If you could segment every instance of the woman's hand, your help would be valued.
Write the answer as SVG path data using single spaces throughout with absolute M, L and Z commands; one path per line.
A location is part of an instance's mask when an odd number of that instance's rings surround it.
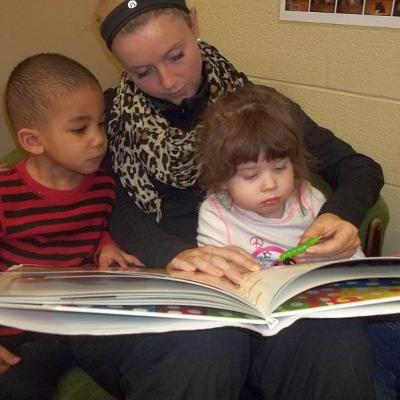
M 352 257 L 360 243 L 360 239 L 358 229 L 352 224 L 331 213 L 326 213 L 319 216 L 309 228 L 305 231 L 300 240 L 300 243 L 303 243 L 312 237 L 317 236 L 321 237 L 319 243 L 311 247 L 303 254 L 296 257 L 296 262 L 318 262 L 346 258 Z
M 125 269 L 128 268 L 128 264 L 133 264 L 139 266 L 143 265 L 138 258 L 123 251 L 119 248 L 113 245 L 105 245 L 101 250 L 98 263 L 99 265 L 99 269 L 106 269 L 113 264 L 118 264 L 120 267 Z
M 12 353 L 4 347 L 0 345 L 0 375 L 4 374 L 11 366 L 18 364 L 21 360 L 21 358 Z
M 244 273 L 259 270 L 260 266 L 255 259 L 242 248 L 235 246 L 227 246 L 221 247 L 210 245 L 209 245 L 186 250 L 177 255 L 167 266 L 167 270 L 171 272 L 175 270 L 190 271 L 200 271 L 218 277 L 224 276 L 236 284 L 240 284 Z

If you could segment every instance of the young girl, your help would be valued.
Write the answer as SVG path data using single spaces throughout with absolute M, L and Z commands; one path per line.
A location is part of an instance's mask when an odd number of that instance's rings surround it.
M 308 163 L 310 159 L 303 145 L 303 122 L 302 115 L 295 104 L 271 88 L 254 85 L 247 85 L 231 93 L 220 97 L 204 116 L 204 124 L 199 136 L 199 155 L 201 167 L 200 183 L 210 193 L 200 208 L 198 231 L 198 245 L 233 245 L 240 246 L 257 258 L 262 266 L 271 266 L 284 251 L 297 245 L 303 233 L 314 221 L 326 199 L 322 193 L 307 181 L 309 174 Z M 362 252 L 358 249 L 357 256 L 362 256 Z
M 203 116 L 203 126 L 199 132 L 197 146 L 200 165 L 200 183 L 210 193 L 200 208 L 197 240 L 200 246 L 206 245 L 223 246 L 239 246 L 256 257 L 263 266 L 268 267 L 287 249 L 298 244 L 300 237 L 317 216 L 326 198 L 307 181 L 309 157 L 303 144 L 303 117 L 298 106 L 271 88 L 249 84 L 219 97 Z M 369 368 L 369 357 L 361 348 L 367 345 L 363 320 L 354 319 L 345 321 L 337 320 L 299 320 L 288 329 L 270 337 L 250 336 L 250 365 L 246 388 L 257 398 L 311 399 L 314 392 L 315 398 L 365 399 L 371 396 L 371 381 L 360 376 L 359 385 L 346 373 L 341 374 L 339 385 L 331 385 L 329 375 L 338 377 L 332 357 L 338 357 L 345 361 Z M 352 335 L 350 347 L 338 349 L 331 341 L 333 332 L 339 334 L 344 343 Z M 293 378 L 297 386 L 296 393 L 291 392 L 284 382 Z M 302 367 L 293 369 L 294 360 L 301 360 Z M 315 365 L 322 360 L 324 364 L 322 370 Z M 209 269 L 209 273 L 220 275 L 218 270 Z M 319 376 L 317 384 L 315 374 L 326 373 L 325 377 Z M 233 266 L 240 271 L 240 265 Z M 343 327 L 351 333 L 344 333 Z

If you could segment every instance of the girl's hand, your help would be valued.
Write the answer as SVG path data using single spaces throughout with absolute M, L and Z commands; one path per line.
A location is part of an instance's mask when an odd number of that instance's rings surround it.
M 4 374 L 11 366 L 18 364 L 21 360 L 21 358 L 12 353 L 4 347 L 0 345 L 0 375 Z
M 143 266 L 140 260 L 134 256 L 127 253 L 123 251 L 119 248 L 113 245 L 106 245 L 101 249 L 99 257 L 99 269 L 106 269 L 112 265 L 112 264 L 116 263 L 122 268 L 128 268 L 128 264 L 133 264 L 139 266 Z
M 167 266 L 167 270 L 172 273 L 174 270 L 191 271 L 200 271 L 218 277 L 224 277 L 239 285 L 245 273 L 259 270 L 260 266 L 255 259 L 242 248 L 235 246 L 227 246 L 221 247 L 210 245 L 203 246 L 186 250 L 177 255 Z
M 303 243 L 315 235 L 321 238 L 319 243 L 309 248 L 305 253 L 300 255 L 295 258 L 296 262 L 320 262 L 351 257 L 354 254 L 361 242 L 360 239 L 358 229 L 352 224 L 331 213 L 326 213 L 319 216 L 309 228 L 305 231 L 300 240 L 300 243 Z

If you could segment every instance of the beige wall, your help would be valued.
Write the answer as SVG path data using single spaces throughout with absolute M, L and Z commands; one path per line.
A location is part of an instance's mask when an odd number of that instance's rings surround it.
M 400 29 L 393 29 L 279 21 L 279 0 L 251 0 L 241 1 L 219 0 L 194 0 L 201 26 L 201 37 L 214 44 L 241 70 L 247 73 L 251 79 L 273 86 L 299 103 L 312 118 L 320 124 L 333 130 L 337 135 L 351 144 L 359 151 L 365 153 L 379 161 L 383 167 L 386 181 L 383 193 L 391 211 L 391 219 L 384 247 L 384 253 L 388 255 L 400 250 L 400 152 Z
M 0 0 L 0 43 L 1 55 L 0 72 L 0 89 L 3 97 L 5 85 L 12 68 L 20 61 L 30 55 L 41 52 L 58 52 L 76 59 L 92 71 L 98 78 L 103 86 L 107 87 L 116 83 L 119 77 L 119 71 L 116 64 L 101 45 L 95 34 L 91 20 L 92 14 L 97 0 Z M 13 137 L 8 126 L 3 111 L 0 115 L 0 155 L 4 155 L 14 147 Z M 2 112 L 5 105 L 2 103 Z
M 279 0 L 192 0 L 199 13 L 202 38 L 216 45 L 231 60 L 254 80 L 274 86 L 301 104 L 308 114 L 320 124 L 333 130 L 338 136 L 351 143 L 356 149 L 373 157 L 381 163 L 384 169 L 386 181 L 383 195 L 390 207 L 391 219 L 384 249 L 386 255 L 400 250 L 399 236 L 400 226 L 400 29 L 390 29 L 293 22 L 280 22 L 278 18 Z M 40 51 L 53 51 L 63 53 L 79 60 L 97 75 L 105 88 L 118 80 L 119 72 L 90 29 L 90 19 L 96 0 L 0 0 L 0 44 L 3 54 L 0 68 L 2 92 L 6 80 L 13 66 L 24 57 Z M 14 147 L 4 116 L 0 115 L 1 136 L 0 155 Z

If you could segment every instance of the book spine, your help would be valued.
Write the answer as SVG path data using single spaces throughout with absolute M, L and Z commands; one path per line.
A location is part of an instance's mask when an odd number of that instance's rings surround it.
M 279 321 L 278 319 L 270 317 L 269 317 L 265 319 L 265 322 L 267 326 L 269 329 L 273 329 L 278 325 Z

